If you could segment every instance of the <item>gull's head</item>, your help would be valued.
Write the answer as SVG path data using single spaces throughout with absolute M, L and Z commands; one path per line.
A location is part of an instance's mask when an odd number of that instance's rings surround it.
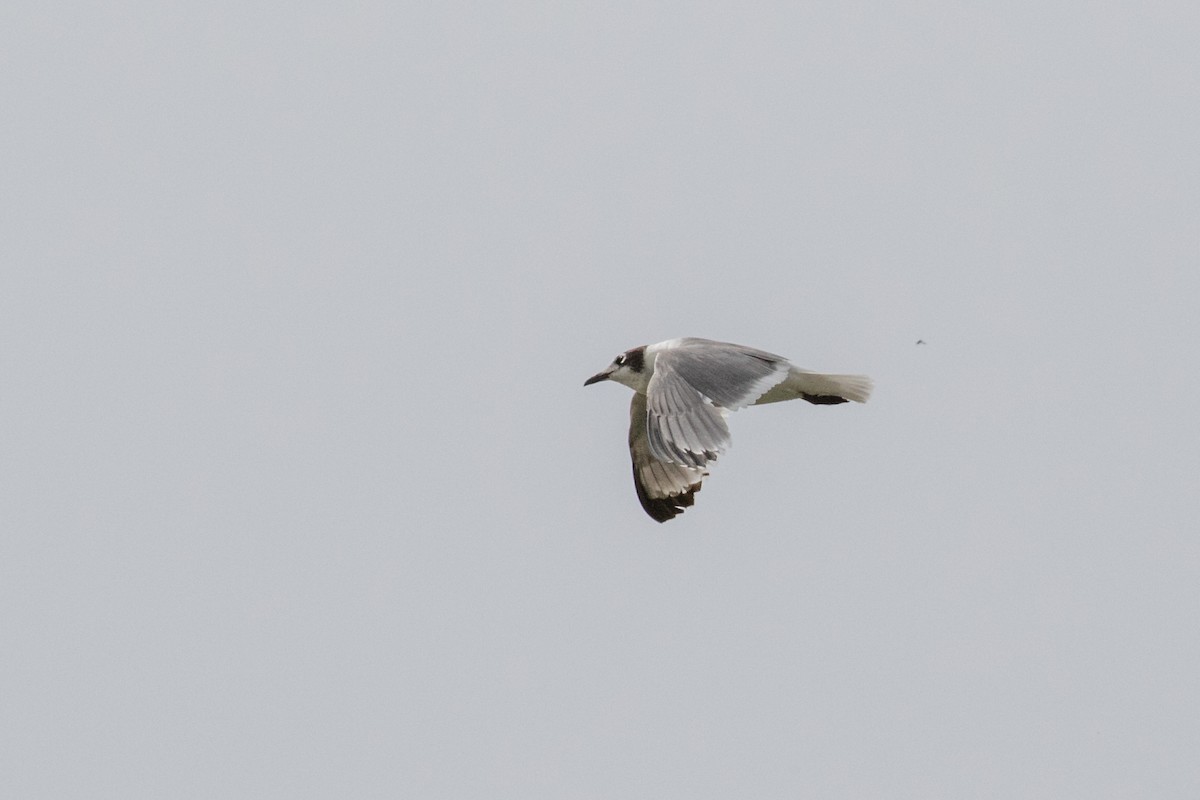
M 646 360 L 646 346 L 641 346 L 629 350 L 618 355 L 608 367 L 585 381 L 585 386 L 606 380 L 610 380 L 620 383 L 640 392 L 644 392 L 650 376 Z

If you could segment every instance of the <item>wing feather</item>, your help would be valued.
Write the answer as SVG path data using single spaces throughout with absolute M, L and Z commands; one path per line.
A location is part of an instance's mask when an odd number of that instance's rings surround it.
M 690 467 L 702 468 L 729 447 L 731 438 L 720 409 L 709 399 L 690 384 L 674 367 L 672 360 L 659 353 L 646 393 L 648 440 L 651 454 L 660 460 Z
M 694 495 L 701 487 L 701 482 L 708 473 L 702 468 L 687 466 L 658 459 L 652 453 L 652 437 L 657 428 L 649 426 L 646 396 L 635 393 L 630 408 L 630 420 L 629 441 L 634 482 L 639 501 L 646 513 L 658 522 L 664 522 L 675 517 L 694 504 Z
M 696 338 L 686 338 L 656 354 L 655 371 L 661 368 L 663 360 L 690 386 L 718 406 L 734 410 L 753 404 L 761 396 L 788 377 L 791 365 L 787 358 L 745 346 Z

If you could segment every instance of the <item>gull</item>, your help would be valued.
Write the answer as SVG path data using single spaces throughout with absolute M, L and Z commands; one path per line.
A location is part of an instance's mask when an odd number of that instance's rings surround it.
M 659 523 L 669 521 L 694 504 L 694 496 L 709 473 L 706 467 L 732 444 L 725 415 L 747 406 L 799 399 L 820 405 L 867 401 L 873 387 L 870 378 L 860 375 L 820 374 L 795 367 L 784 357 L 741 345 L 689 337 L 633 348 L 618 355 L 607 368 L 584 381 L 585 386 L 609 379 L 635 390 L 630 409 L 629 443 L 636 493 L 645 512 Z

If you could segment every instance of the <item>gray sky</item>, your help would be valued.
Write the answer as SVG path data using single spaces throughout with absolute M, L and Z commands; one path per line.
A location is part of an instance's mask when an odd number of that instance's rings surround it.
M 1200 14 L 1192 3 L 1039 3 L 959 4 L 283 4 L 7 4 L 0 14 L 0 257 L 0 423 L 0 796 L 27 798 L 461 798 L 1190 797 L 1200 796 L 1200 437 L 1197 344 L 1200 339 Z M 625 444 L 628 390 L 581 383 L 627 347 L 687 334 L 729 340 L 780 353 L 811 369 L 872 374 L 878 389 L 868 406 L 751 408 L 730 420 L 735 442 L 685 516 L 657 526 L 635 500 Z

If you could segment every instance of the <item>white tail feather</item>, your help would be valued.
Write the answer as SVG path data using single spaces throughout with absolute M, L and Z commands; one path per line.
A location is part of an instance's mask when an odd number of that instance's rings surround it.
M 835 375 L 810 372 L 793 367 L 785 380 L 760 397 L 756 404 L 768 403 L 801 398 L 805 396 L 823 397 L 834 396 L 865 404 L 872 392 L 873 384 L 869 377 L 861 375 Z

